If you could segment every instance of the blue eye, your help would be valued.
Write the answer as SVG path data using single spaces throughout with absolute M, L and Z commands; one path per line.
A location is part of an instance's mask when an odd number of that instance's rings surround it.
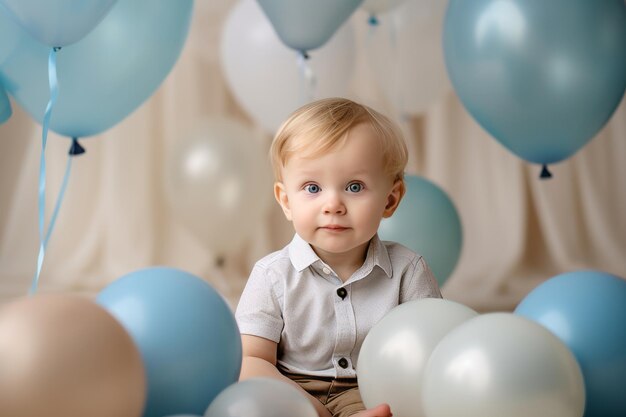
M 320 187 L 316 184 L 309 184 L 304 187 L 306 191 L 313 194 L 317 193 L 321 191 Z
M 354 193 L 357 193 L 363 190 L 364 188 L 363 184 L 357 182 L 353 182 L 348 185 L 347 190 Z

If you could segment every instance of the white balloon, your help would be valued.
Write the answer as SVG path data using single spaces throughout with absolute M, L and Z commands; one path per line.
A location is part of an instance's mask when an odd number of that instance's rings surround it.
M 357 371 L 360 392 L 365 406 L 370 408 L 382 403 L 389 404 L 394 417 L 424 417 L 419 394 L 422 384 L 423 373 L 430 355 L 437 344 L 449 331 L 478 314 L 473 310 L 456 302 L 440 299 L 420 299 L 401 304 L 392 310 L 370 330 L 364 341 L 358 358 Z
M 231 385 L 219 394 L 210 405 L 205 413 L 205 417 L 318 417 L 317 412 L 309 400 L 294 387 L 285 382 L 268 378 L 253 378 Z
M 201 122 L 193 132 L 176 143 L 177 148 L 169 154 L 166 163 L 165 193 L 169 204 L 176 216 L 187 229 L 197 237 L 209 248 L 221 255 L 238 249 L 260 223 L 272 199 L 271 180 L 269 165 L 265 154 L 253 132 L 238 122 L 223 118 Z
M 474 417 L 526 417 L 530 416 L 579 417 L 584 414 L 585 396 L 584 384 L 580 367 L 570 350 L 551 332 L 537 323 L 509 313 L 491 313 L 474 318 L 461 325 L 444 337 L 432 353 L 424 374 L 422 397 L 425 412 L 428 417 L 461 416 Z
M 375 77 L 387 98 L 404 114 L 419 114 L 423 112 L 447 91 L 452 89 L 445 69 L 442 41 L 443 21 L 447 4 L 447 0 L 411 0 L 400 5 L 380 18 L 381 25 L 370 31 L 368 39 L 368 55 Z
M 314 99 L 347 95 L 355 60 L 355 43 L 353 29 L 350 25 L 344 24 L 324 46 L 311 52 L 309 60 L 302 60 L 303 64 L 298 66 L 298 53 L 284 45 L 279 39 L 269 21 L 255 0 L 241 0 L 234 7 L 227 18 L 221 34 L 220 53 L 220 61 L 228 84 L 241 107 L 260 125 L 270 133 L 274 133 L 292 111 Z

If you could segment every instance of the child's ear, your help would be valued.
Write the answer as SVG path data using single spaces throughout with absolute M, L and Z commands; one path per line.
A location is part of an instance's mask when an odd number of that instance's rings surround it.
M 288 197 L 284 184 L 280 182 L 276 182 L 274 185 L 274 194 L 275 198 L 280 205 L 284 213 L 284 214 L 288 221 L 292 220 Z
M 404 180 L 400 179 L 395 181 L 387 197 L 387 203 L 384 210 L 383 214 L 383 218 L 391 217 L 397 208 L 406 191 Z

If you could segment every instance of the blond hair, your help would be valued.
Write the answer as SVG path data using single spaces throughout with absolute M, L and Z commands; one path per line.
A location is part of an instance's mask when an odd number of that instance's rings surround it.
M 402 133 L 395 123 L 385 116 L 369 107 L 344 98 L 327 98 L 310 103 L 298 109 L 282 124 L 273 140 L 270 150 L 270 158 L 276 180 L 281 181 L 282 177 L 281 170 L 293 155 L 297 154 L 301 156 L 315 158 L 338 147 L 344 143 L 351 128 L 361 123 L 368 123 L 374 130 L 380 141 L 385 170 L 394 180 L 402 180 L 408 157 L 407 148 Z

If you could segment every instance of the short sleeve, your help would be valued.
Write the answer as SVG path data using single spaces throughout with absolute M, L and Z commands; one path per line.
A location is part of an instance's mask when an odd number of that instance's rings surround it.
M 252 335 L 262 337 L 279 343 L 281 334 L 284 325 L 281 308 L 272 281 L 268 275 L 270 271 L 264 267 L 256 264 L 252 271 L 239 301 L 235 314 L 238 326 L 241 334 Z
M 416 256 L 416 258 L 407 269 L 402 279 L 402 285 L 400 293 L 400 304 L 411 300 L 423 298 L 442 298 L 441 292 L 436 279 L 432 271 L 422 256 Z

